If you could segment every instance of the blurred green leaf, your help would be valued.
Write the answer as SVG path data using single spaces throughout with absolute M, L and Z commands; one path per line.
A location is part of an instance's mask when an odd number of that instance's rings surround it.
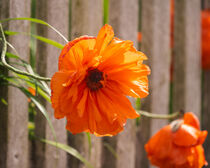
M 43 92 L 43 87 L 40 87 L 42 86 L 38 83 L 34 83 L 34 80 L 30 80 L 30 78 L 24 75 L 17 74 L 17 75 L 19 78 L 20 79 L 24 80 L 28 86 L 29 87 L 30 87 L 36 90 L 37 89 L 38 94 L 42 96 L 43 98 L 49 102 L 51 102 L 50 95 L 44 91 Z
M 8 18 L 0 21 L 1 23 L 13 20 L 26 20 L 37 23 L 45 25 L 49 25 L 47 23 L 42 20 L 33 18 Z
M 92 146 L 91 137 L 89 132 L 86 133 L 88 140 L 88 145 L 89 149 L 88 147 L 89 158 L 91 156 L 91 152 Z
M 1 98 L 1 102 L 5 105 L 8 105 L 7 101 L 3 98 Z
M 136 110 L 140 110 L 141 108 L 141 103 L 140 98 L 137 98 L 136 101 Z
M 13 54 L 9 52 L 7 52 L 6 55 L 9 59 L 10 58 L 20 59 L 18 56 Z
M 36 97 L 32 95 L 27 89 L 23 87 L 19 87 L 19 88 L 27 97 L 31 99 L 31 100 L 36 106 L 42 114 L 43 114 L 47 121 L 53 134 L 55 141 L 57 141 L 56 138 L 57 140 L 54 128 L 50 119 L 46 110 L 42 104 L 35 98 Z
M 81 161 L 82 162 L 89 168 L 93 168 L 93 167 L 80 153 L 75 149 L 65 144 L 60 143 L 44 139 L 41 139 L 41 141 L 56 147 L 61 149 L 65 151 Z
M 0 20 L 0 24 L 1 23 L 14 20 L 26 20 L 36 23 L 48 26 L 49 27 L 52 29 L 58 34 L 67 42 L 69 41 L 56 29 L 52 26 L 46 22 L 42 20 L 34 18 L 6 18 L 8 19 Z
M 46 38 L 42 36 L 37 35 L 29 33 L 21 32 L 15 32 L 6 30 L 6 31 L 3 32 L 7 35 L 16 35 L 21 34 L 34 37 L 35 38 L 41 41 L 54 46 L 60 49 L 63 49 L 64 46 L 61 44 L 53 40 Z
M 112 146 L 108 143 L 104 142 L 103 144 L 110 152 L 117 160 L 118 156 L 117 153 Z

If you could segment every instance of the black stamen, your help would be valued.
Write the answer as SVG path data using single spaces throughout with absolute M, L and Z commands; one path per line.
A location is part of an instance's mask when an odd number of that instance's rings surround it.
M 103 87 L 102 83 L 99 81 L 104 80 L 103 73 L 104 72 L 102 72 L 95 68 L 96 69 L 89 69 L 87 70 L 87 74 L 85 78 L 86 83 L 88 87 L 91 91 L 96 91 L 101 88 Z

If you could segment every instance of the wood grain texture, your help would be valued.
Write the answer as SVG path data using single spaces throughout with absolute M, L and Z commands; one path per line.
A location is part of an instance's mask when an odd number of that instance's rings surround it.
M 8 129 L 8 124 L 7 126 L 8 120 L 8 106 L 1 102 L 0 100 L 0 150 L 0 167 L 5 168 L 6 168 L 7 149 Z M 1 7 L 0 14 L 0 20 L 9 17 L 9 3 L 7 0 L 3 0 L 1 1 L 0 2 L 0 9 Z M 5 80 L 0 79 L 0 99 L 4 98 L 7 102 L 8 100 L 8 86 L 3 85 L 4 81 Z M 7 69 L 1 66 L 0 69 L 0 74 L 4 74 L 7 75 L 8 73 Z M 5 29 L 8 29 L 8 24 L 3 24 L 3 28 Z M 2 49 L 2 43 L 0 43 L 0 52 Z M 1 35 L 0 37 L 2 37 Z
M 203 0 L 202 2 L 203 6 L 205 9 L 209 9 L 210 7 L 210 0 Z
M 109 3 L 109 24 L 113 27 L 115 34 L 115 36 L 121 39 L 125 40 L 129 40 L 133 41 L 135 46 L 137 47 L 137 41 L 138 19 L 138 0 L 130 0 L 129 3 L 125 0 L 121 0 L 117 1 L 114 0 L 110 0 Z M 134 168 L 135 166 L 135 153 L 136 155 L 135 145 L 136 137 L 135 120 L 128 120 L 124 129 L 116 138 L 117 139 L 116 146 L 116 150 L 118 158 L 111 161 L 116 161 L 116 164 L 113 162 L 111 167 L 117 166 L 115 167 L 119 168 Z M 135 100 L 131 98 L 130 99 L 135 109 Z M 114 143 L 113 141 L 111 144 Z M 112 140 L 115 141 L 115 139 Z M 108 156 L 103 156 L 106 157 Z
M 0 100 L 0 150 L 0 167 L 5 168 L 6 168 L 7 147 L 8 131 L 8 106 L 1 102 Z M 1 0 L 0 3 L 0 9 L 1 7 L 0 14 L 0 20 L 4 19 L 9 17 L 9 1 L 7 0 Z M 3 85 L 3 81 L 4 82 L 1 78 L 0 83 L 0 99 L 3 98 L 7 101 L 8 101 L 8 86 Z M 7 69 L 3 67 L 0 67 L 0 74 L 4 74 L 7 75 L 8 73 Z M 4 23 L 3 26 L 4 29 L 8 29 L 8 24 Z M 2 49 L 2 43 L 0 43 L 0 52 Z
M 170 34 L 169 30 L 170 20 L 170 11 L 169 13 L 170 5 L 170 1 L 166 0 L 142 0 L 142 50 L 148 57 L 148 63 L 151 69 L 151 74 L 149 77 L 149 84 L 150 95 L 146 99 L 142 101 L 142 109 L 153 113 L 162 114 L 168 114 L 169 108 L 169 79 L 170 57 L 170 51 L 169 44 Z M 149 124 L 149 120 L 143 118 L 140 124 L 140 132 L 138 132 L 138 137 L 143 139 L 139 141 L 143 142 L 142 145 L 138 145 L 143 153 L 141 155 L 141 160 L 137 163 L 138 167 L 148 167 L 148 163 L 144 151 L 144 145 L 148 139 L 150 135 L 152 135 L 156 132 L 167 123 L 167 120 L 152 120 L 151 122 L 150 129 L 148 129 Z
M 210 70 L 203 70 L 203 84 L 202 89 L 203 87 L 202 94 L 202 119 L 201 117 L 202 125 L 202 129 L 207 131 L 210 132 L 210 118 L 209 120 L 210 112 L 210 79 Z M 204 141 L 205 156 L 208 163 L 210 163 L 210 139 L 208 136 L 205 142 Z M 210 0 L 204 0 L 203 10 L 204 9 L 210 9 Z
M 71 38 L 72 40 L 82 35 L 97 36 L 98 32 L 102 26 L 103 21 L 103 17 L 102 13 L 103 9 L 103 1 L 101 0 L 72 0 L 71 3 Z M 69 144 L 79 150 L 83 156 L 90 161 L 95 168 L 100 168 L 101 166 L 101 138 L 98 138 L 94 136 L 91 136 L 92 145 L 91 154 L 90 156 L 88 150 L 87 136 L 83 133 L 82 134 L 74 135 L 69 134 Z M 76 159 L 71 156 L 69 162 L 69 166 L 72 168 L 79 168 L 84 167 L 84 165 Z
M 210 120 L 209 118 L 210 114 L 210 86 L 209 88 L 210 84 L 210 70 L 208 71 L 204 71 L 203 74 L 204 72 L 203 89 L 203 101 L 202 99 L 203 104 L 202 119 L 202 129 L 207 130 L 209 133 L 210 131 L 210 124 L 209 126 Z M 205 153 L 206 159 L 209 164 L 210 160 L 210 139 L 208 136 L 204 144 Z
M 195 113 L 200 118 L 201 104 L 201 84 L 200 49 L 200 10 L 201 2 L 197 0 L 188 1 L 184 0 L 183 1 L 179 0 L 180 1 L 175 1 L 175 20 L 174 25 L 175 23 L 174 32 L 174 61 L 175 65 L 174 74 L 174 85 L 173 96 L 174 94 L 173 101 L 174 99 L 173 106 L 175 111 L 182 109 L 185 111 L 191 111 Z
M 4 147 L 0 149 L 5 153 L 0 153 L 0 167 L 5 168 L 13 167 L 17 167 L 28 168 L 28 112 L 27 99 L 21 91 L 16 88 L 9 87 L 7 91 L 6 87 L 3 93 L 7 95 L 8 92 L 8 98 L 6 97 L 8 101 L 8 108 L 1 108 L 2 117 L 0 123 L 3 121 L 3 127 L 6 132 L 6 138 L 4 133 L 3 137 L 5 141 L 3 143 Z M 21 1 L 15 0 L 10 0 L 8 1 L 1 1 L 1 12 L 4 12 L 3 14 L 1 13 L 1 19 L 9 17 L 30 17 L 30 2 L 26 0 Z M 25 36 L 19 36 L 9 37 L 8 40 L 16 49 L 20 55 L 22 59 L 28 61 L 29 55 L 29 38 Z M 6 24 L 6 28 L 12 31 L 29 32 L 29 22 L 25 21 L 18 21 L 14 22 L 10 22 Z M 7 112 L 7 114 L 4 113 Z
M 68 0 L 56 1 L 58 0 L 45 0 L 47 1 L 41 0 L 36 2 L 36 14 L 37 18 L 41 19 L 49 23 L 63 34 L 66 38 L 68 37 L 69 25 L 68 20 L 69 22 L 69 4 Z M 41 142 L 36 142 L 36 147 L 35 151 L 38 159 L 35 160 L 35 167 L 58 168 L 56 167 L 63 168 L 67 168 L 67 153 L 61 150 L 55 148 L 49 145 L 42 144 Z M 54 47 L 50 45 L 42 43 L 43 42 L 38 42 L 37 47 L 37 64 L 36 66 L 39 74 L 50 77 L 58 70 L 58 58 L 60 54 L 61 50 Z M 65 128 L 66 123 L 65 119 L 58 120 L 54 118 L 53 111 L 50 103 L 46 103 L 46 107 L 47 111 L 50 116 L 54 128 L 56 133 L 57 141 L 61 143 L 67 144 L 67 132 Z M 45 119 L 40 112 L 36 117 L 36 136 L 44 138 L 54 141 L 53 134 L 47 123 Z M 38 34 L 43 36 L 54 40 L 64 45 L 66 42 L 57 34 L 52 30 L 48 28 L 38 25 L 37 30 Z

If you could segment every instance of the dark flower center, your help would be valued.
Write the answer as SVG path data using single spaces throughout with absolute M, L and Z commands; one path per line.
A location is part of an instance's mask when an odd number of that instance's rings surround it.
M 88 88 L 92 91 L 96 91 L 104 86 L 103 85 L 103 84 L 100 82 L 104 80 L 103 73 L 104 72 L 102 72 L 95 68 L 95 69 L 90 68 L 87 70 L 87 74 L 85 78 L 86 83 Z

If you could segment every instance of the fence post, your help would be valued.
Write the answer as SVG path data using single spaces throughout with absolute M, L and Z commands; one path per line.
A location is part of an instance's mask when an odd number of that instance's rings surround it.
M 182 1 L 175 1 L 175 6 L 174 39 L 174 61 L 175 65 L 174 74 L 173 99 L 173 108 L 175 112 L 181 109 L 185 111 L 191 111 L 195 113 L 200 118 L 201 104 L 201 77 L 200 54 L 200 18 L 201 2 L 197 0 L 188 1 L 184 0 Z M 194 12 L 192 14 L 192 8 Z
M 27 99 L 19 89 L 12 87 L 8 87 L 8 91 L 4 86 L 5 91 L 2 91 L 6 94 L 0 96 L 6 96 L 7 100 L 8 106 L 2 108 L 3 105 L 1 105 L 1 115 L 0 124 L 1 129 L 6 129 L 4 130 L 0 130 L 0 135 L 1 139 L 0 146 L 1 150 L 0 155 L 0 167 L 7 168 L 13 167 L 17 167 L 28 168 L 28 108 L 27 103 L 28 105 Z M 1 1 L 1 20 L 9 17 L 30 17 L 30 1 L 25 0 L 21 1 L 15 0 L 8 1 Z M 29 41 L 29 37 L 23 36 L 10 36 L 8 41 L 14 46 L 20 55 L 22 59 L 27 61 L 29 57 L 29 47 L 28 49 Z M 29 32 L 29 21 L 14 21 L 9 23 L 4 27 L 12 31 Z
M 6 168 L 7 148 L 7 142 L 8 136 L 7 138 L 8 127 L 7 122 L 8 124 L 8 105 L 4 104 L 1 100 L 0 103 L 0 150 L 0 167 L 5 168 Z M 4 19 L 9 17 L 9 4 L 7 0 L 3 0 L 1 1 L 0 2 L 1 9 L 0 14 L 0 20 Z M 4 85 L 0 85 L 0 98 L 4 98 L 7 102 L 8 100 L 8 87 Z M 0 73 L 7 75 L 8 73 L 5 67 L 0 67 Z M 8 28 L 8 24 L 5 23 L 3 26 L 4 29 Z M 0 50 L 2 50 L 2 43 L 0 43 Z M 3 83 L 2 79 L 1 81 L 0 79 L 0 83 Z
M 109 15 L 110 25 L 112 25 L 115 33 L 115 36 L 121 39 L 125 40 L 129 40 L 133 41 L 135 46 L 137 47 L 137 43 L 138 21 L 138 0 L 130 0 L 128 4 L 128 0 L 121 0 L 117 1 L 113 0 L 109 0 Z M 122 132 L 115 138 L 111 137 L 109 141 L 114 141 L 109 143 L 111 144 L 109 145 L 115 144 L 115 146 L 117 154 L 117 159 L 112 161 L 116 161 L 116 163 L 112 163 L 112 167 L 123 168 L 134 168 L 135 166 L 135 156 L 136 152 L 135 148 L 136 136 L 136 131 L 135 120 L 127 120 L 127 123 L 125 127 L 123 132 Z M 111 154 L 111 157 L 115 157 L 110 153 L 109 156 L 103 156 L 107 157 L 107 161 L 111 163 L 109 159 Z M 132 103 L 134 108 L 135 108 L 135 99 L 130 99 Z
M 166 0 L 142 0 L 142 50 L 148 57 L 148 63 L 151 69 L 151 74 L 149 78 L 150 85 L 149 86 L 150 90 L 150 94 L 142 103 L 142 109 L 147 110 L 153 113 L 162 114 L 168 114 L 169 108 L 169 83 L 170 55 L 169 41 L 170 39 L 170 33 L 169 28 L 170 22 L 170 1 Z M 138 150 L 141 150 L 141 160 L 137 162 L 138 167 L 148 167 L 148 164 L 145 152 L 144 151 L 144 145 L 148 139 L 150 135 L 152 135 L 156 132 L 168 122 L 165 120 L 152 120 L 150 128 L 149 127 L 149 122 L 148 118 L 145 122 L 144 118 L 140 123 L 139 133 L 138 137 L 143 138 L 138 140 L 143 143 Z
M 102 13 L 103 9 L 103 1 L 101 0 L 72 0 L 71 3 L 71 39 L 73 39 L 82 35 L 88 35 L 97 36 L 97 34 L 102 26 L 103 21 L 103 17 Z M 97 137 L 91 135 L 91 142 L 92 144 L 91 153 L 90 157 L 88 154 L 88 150 L 87 137 L 84 132 L 80 134 L 76 135 L 69 135 L 69 141 L 70 145 L 76 148 L 79 152 L 83 152 L 82 155 L 89 159 L 92 164 L 95 168 L 100 168 L 101 166 L 101 138 Z M 73 168 L 78 168 L 85 167 L 79 161 L 72 157 L 70 157 L 69 164 Z
M 67 38 L 68 36 L 69 24 L 69 4 L 68 0 L 56 1 L 58 0 L 43 0 L 39 1 L 36 1 L 36 14 L 37 18 L 41 19 L 49 23 L 63 34 Z M 47 145 L 37 141 L 35 149 L 36 154 L 35 155 L 35 162 L 33 166 L 37 168 L 43 167 L 50 168 L 67 168 L 67 153 L 49 145 Z M 51 77 L 57 71 L 58 63 L 58 58 L 61 50 L 54 47 L 48 44 L 45 44 L 41 42 L 38 42 L 37 47 L 37 69 L 40 74 L 46 76 Z M 65 127 L 65 123 L 66 125 L 65 119 L 60 120 L 56 120 L 54 117 L 53 110 L 51 104 L 47 103 L 46 106 L 47 111 L 52 121 L 53 127 L 55 128 L 55 132 L 58 142 L 62 143 L 67 144 L 67 133 Z M 54 142 L 53 134 L 46 120 L 40 112 L 37 112 L 35 123 L 36 126 L 35 129 L 36 136 L 40 138 L 45 138 L 49 140 L 53 140 Z M 57 34 L 52 30 L 48 28 L 41 25 L 37 25 L 37 31 L 39 35 L 49 38 L 61 43 L 61 44 L 65 45 L 66 42 Z
M 203 106 L 202 115 L 202 129 L 207 130 L 209 132 L 210 132 L 210 128 L 209 124 L 210 120 L 209 118 L 210 112 L 210 103 L 209 105 L 210 99 L 210 70 L 203 70 L 203 82 L 202 99 Z M 204 144 L 205 153 L 206 159 L 209 164 L 210 160 L 210 138 L 207 138 Z M 204 9 L 210 9 L 210 1 L 208 0 L 204 0 Z

